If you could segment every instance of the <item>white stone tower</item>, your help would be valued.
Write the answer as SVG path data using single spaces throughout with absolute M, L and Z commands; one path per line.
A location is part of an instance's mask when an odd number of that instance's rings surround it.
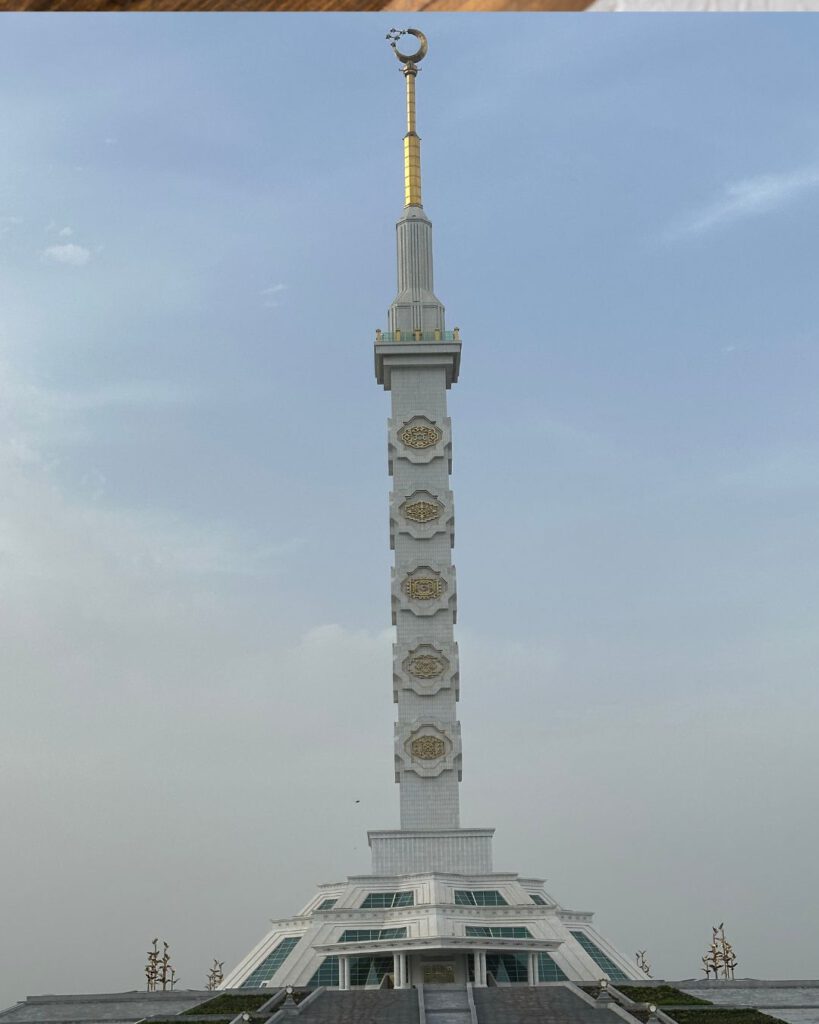
M 461 736 L 456 711 L 459 694 L 458 648 L 452 631 L 456 620 L 456 581 L 452 558 L 454 515 L 450 479 L 452 443 L 445 393 L 458 378 L 461 344 L 458 329 L 445 331 L 444 308 L 433 291 L 432 229 L 421 202 L 420 140 L 415 129 L 415 79 L 428 45 L 422 33 L 413 29 L 388 34 L 406 78 L 407 130 L 404 140 L 405 207 L 396 227 L 398 292 L 388 312 L 388 330 L 375 332 L 375 378 L 391 395 L 392 408 L 388 428 L 388 463 L 394 486 L 390 496 L 390 536 L 396 559 L 392 573 L 392 614 L 397 636 L 393 651 L 393 695 L 398 708 L 395 729 L 395 776 L 400 791 L 400 829 L 368 832 L 372 856 L 372 873 L 322 885 L 297 917 L 276 921 L 260 943 L 226 977 L 220 987 L 336 986 L 341 988 L 431 984 L 539 984 L 608 978 L 616 982 L 644 975 L 594 930 L 590 913 L 567 910 L 545 891 L 543 880 L 492 869 L 492 828 L 460 828 Z M 406 33 L 419 40 L 418 52 L 406 56 L 396 43 Z

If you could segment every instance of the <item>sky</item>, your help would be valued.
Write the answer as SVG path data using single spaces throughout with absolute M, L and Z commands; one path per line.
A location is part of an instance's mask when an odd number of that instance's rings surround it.
M 168 940 L 182 987 L 201 987 L 214 956 L 231 968 L 267 930 L 269 919 L 296 913 L 322 883 L 369 871 L 366 829 L 398 827 L 398 793 L 393 778 L 386 439 L 388 397 L 374 382 L 371 344 L 395 292 L 394 223 L 402 211 L 403 78 L 383 36 L 393 24 L 385 15 L 4 15 L 0 16 L 0 397 L 0 1007 L 33 993 L 138 990 L 151 938 Z M 434 226 L 437 293 L 464 339 L 460 383 L 451 391 L 463 744 L 462 825 L 496 827 L 495 868 L 540 878 L 565 907 L 595 911 L 597 928 L 627 955 L 645 948 L 657 978 L 696 977 L 714 925 L 723 920 L 743 977 L 817 977 L 819 560 L 819 290 L 816 286 L 819 215 L 819 21 L 806 16 L 417 15 L 431 45 L 417 82 L 425 206 Z

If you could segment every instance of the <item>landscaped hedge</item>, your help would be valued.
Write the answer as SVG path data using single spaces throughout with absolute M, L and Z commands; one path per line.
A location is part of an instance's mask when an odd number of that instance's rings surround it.
M 739 1009 L 721 1008 L 714 1006 L 702 1010 L 692 1009 L 675 1010 L 669 1014 L 679 1024 L 785 1024 L 781 1020 L 754 1009 L 737 1008 Z
M 185 1011 L 183 1015 L 230 1015 L 234 1016 L 242 1012 L 251 1012 L 256 1010 L 275 995 L 275 990 L 270 990 L 265 993 L 229 993 L 221 994 L 205 1002 Z
M 630 986 L 617 984 L 617 989 L 630 999 L 636 1002 L 643 1002 L 659 1006 L 674 1005 L 711 1005 L 709 1001 L 697 998 L 668 985 L 646 986 Z

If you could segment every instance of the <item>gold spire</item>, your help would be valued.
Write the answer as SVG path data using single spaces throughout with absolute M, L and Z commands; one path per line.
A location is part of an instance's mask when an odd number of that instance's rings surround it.
M 428 44 L 423 33 L 416 29 L 397 30 L 392 29 L 387 37 L 397 57 L 403 64 L 402 70 L 406 81 L 407 130 L 404 140 L 404 178 L 405 206 L 422 206 L 420 152 L 420 138 L 416 133 L 415 79 L 418 72 L 417 64 L 427 54 Z M 406 55 L 400 52 L 397 47 L 398 38 L 406 34 L 414 36 L 421 42 L 416 54 Z

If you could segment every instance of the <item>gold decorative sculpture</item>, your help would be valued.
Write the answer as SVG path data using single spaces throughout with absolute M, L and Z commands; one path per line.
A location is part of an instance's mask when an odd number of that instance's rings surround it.
M 412 756 L 420 760 L 434 760 L 443 756 L 445 752 L 445 745 L 443 740 L 439 737 L 426 735 L 418 737 L 411 742 L 410 749 Z
M 214 958 L 212 967 L 209 970 L 207 976 L 206 990 L 211 991 L 216 990 L 223 980 L 223 966 L 224 962 L 219 962 Z
M 415 449 L 424 449 L 432 446 L 436 444 L 440 441 L 442 436 L 439 430 L 434 426 L 423 424 L 416 424 L 405 427 L 400 434 L 400 439 L 405 446 Z
M 408 519 L 421 523 L 426 523 L 435 520 L 439 518 L 441 509 L 437 503 L 424 500 L 419 500 L 404 507 L 404 516 Z
M 443 671 L 445 666 L 442 660 L 433 655 L 421 654 L 411 658 L 407 664 L 410 674 L 417 678 L 424 679 L 434 678 L 440 675 Z
M 702 958 L 703 968 L 706 978 L 710 978 L 712 973 L 714 978 L 733 979 L 736 967 L 738 962 L 732 946 L 725 936 L 724 929 L 724 922 L 712 927 L 712 942 L 707 952 Z
M 637 966 L 647 977 L 651 977 L 651 967 L 646 958 L 646 949 L 635 953 Z
M 440 578 L 432 577 L 412 577 L 405 580 L 403 587 L 404 591 L 410 599 L 422 601 L 434 600 L 440 597 L 444 590 L 444 583 Z

